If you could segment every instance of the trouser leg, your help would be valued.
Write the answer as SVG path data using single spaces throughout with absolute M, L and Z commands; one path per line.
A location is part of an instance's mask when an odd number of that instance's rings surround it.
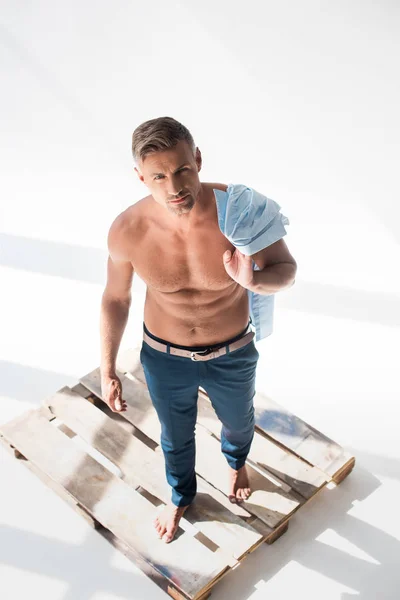
M 177 506 L 186 506 L 192 502 L 197 492 L 195 465 L 196 448 L 195 443 L 195 427 L 197 415 L 197 405 L 199 381 L 197 364 L 185 358 L 174 356 L 155 350 L 143 341 L 141 353 L 141 360 L 150 396 L 158 416 L 161 426 L 161 436 L 160 441 L 165 460 L 165 471 L 167 480 L 172 489 L 171 502 Z
M 206 390 L 217 415 L 222 424 L 221 431 L 221 450 L 230 466 L 236 470 L 244 465 L 249 452 L 254 435 L 255 418 L 254 413 L 254 403 L 256 371 L 259 354 L 253 341 L 244 347 L 212 360 L 203 362 L 201 381 L 200 385 Z

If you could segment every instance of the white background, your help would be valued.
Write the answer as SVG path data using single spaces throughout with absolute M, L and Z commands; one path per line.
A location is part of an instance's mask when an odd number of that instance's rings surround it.
M 106 276 L 106 234 L 113 218 L 148 192 L 133 172 L 131 133 L 143 120 L 169 115 L 186 124 L 203 154 L 202 181 L 245 183 L 277 201 L 291 221 L 285 240 L 298 263 L 296 285 L 276 295 L 274 335 L 259 343 L 258 388 L 352 452 L 358 461 L 352 475 L 334 490 L 324 490 L 295 515 L 286 534 L 272 546 L 263 545 L 212 591 L 215 599 L 279 598 L 342 600 L 391 600 L 399 597 L 400 522 L 398 508 L 400 470 L 398 358 L 400 314 L 399 247 L 399 95 L 400 7 L 396 1 L 218 1 L 187 2 L 2 1 L 0 13 L 1 88 L 0 293 L 0 423 L 39 405 L 45 397 L 99 366 L 99 309 Z M 28 596 L 54 600 L 162 599 L 166 596 L 127 559 L 111 547 L 60 499 L 0 447 L 0 575 L 2 600 L 19 600 Z M 120 349 L 139 344 L 145 286 L 135 277 L 131 315 Z

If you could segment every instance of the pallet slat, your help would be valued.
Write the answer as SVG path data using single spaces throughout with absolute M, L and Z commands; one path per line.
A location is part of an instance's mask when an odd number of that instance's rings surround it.
M 347 462 L 351 456 L 342 447 L 327 436 L 323 434 L 279 404 L 263 394 L 257 392 L 255 399 L 256 425 L 263 432 L 327 474 L 331 480 L 335 472 Z
M 144 498 L 82 450 L 48 421 L 38 410 L 32 410 L 0 427 L 0 432 L 3 437 L 55 482 L 63 486 L 69 494 L 101 523 L 128 546 L 140 552 L 141 556 L 174 585 L 190 598 L 195 598 L 203 594 L 210 583 L 229 569 L 225 557 L 212 552 L 194 538 L 184 534 L 176 537 L 173 544 L 166 544 L 156 536 L 152 524 L 155 514 L 154 507 Z

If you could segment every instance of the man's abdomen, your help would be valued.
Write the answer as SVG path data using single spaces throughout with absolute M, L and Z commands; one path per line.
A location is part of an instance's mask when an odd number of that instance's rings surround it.
M 174 344 L 189 346 L 199 346 L 218 343 L 231 338 L 240 333 L 247 326 L 249 319 L 249 310 L 247 290 L 234 282 L 226 290 L 215 292 L 191 290 L 184 290 L 170 294 L 165 294 L 148 287 L 146 295 L 144 310 L 144 322 L 151 333 Z

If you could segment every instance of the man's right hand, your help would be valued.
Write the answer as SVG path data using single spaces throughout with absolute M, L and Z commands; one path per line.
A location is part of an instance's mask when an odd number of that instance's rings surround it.
M 101 384 L 102 398 L 107 404 L 113 412 L 123 412 L 127 410 L 127 405 L 126 401 L 122 399 L 122 386 L 121 382 L 119 378 L 116 374 L 108 375 L 101 375 Z

